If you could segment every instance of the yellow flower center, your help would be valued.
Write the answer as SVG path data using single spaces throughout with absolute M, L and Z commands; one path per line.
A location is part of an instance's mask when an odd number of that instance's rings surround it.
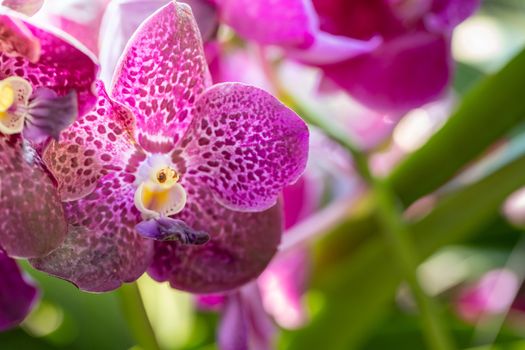
M 14 134 L 21 133 L 23 129 L 25 120 L 27 116 L 27 105 L 32 92 L 31 84 L 25 79 L 18 77 L 9 77 L 0 81 L 0 132 L 4 134 Z
M 179 212 L 184 208 L 186 201 L 186 193 L 184 189 L 178 182 L 180 178 L 177 172 L 169 166 L 165 166 L 160 168 L 152 169 L 150 178 L 139 185 L 135 194 L 135 205 L 144 216 L 149 217 L 157 217 L 162 215 L 167 216 L 175 214 Z
M 4 113 L 14 104 L 15 100 L 15 95 L 14 90 L 10 84 L 6 82 L 1 82 L 0 85 L 0 113 Z

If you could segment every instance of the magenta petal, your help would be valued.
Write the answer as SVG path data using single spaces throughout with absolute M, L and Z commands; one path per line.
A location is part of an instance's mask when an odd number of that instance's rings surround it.
M 263 44 L 268 44 L 295 47 L 308 47 L 313 41 L 313 32 L 316 26 L 316 19 L 312 5 L 308 0 L 261 0 L 257 1 L 249 0 L 218 0 L 221 16 L 223 21 L 230 26 L 241 36 L 247 39 L 253 40 Z
M 249 349 L 260 350 L 270 350 L 274 349 L 273 342 L 276 332 L 276 328 L 270 317 L 264 309 L 260 291 L 256 283 L 251 283 L 241 288 L 240 293 L 243 299 L 243 304 L 245 305 L 246 321 L 249 325 L 249 337 L 248 341 L 250 345 Z
M 327 77 L 349 92 L 352 96 L 362 103 L 374 109 L 393 112 L 401 112 L 422 105 L 435 99 L 442 95 L 450 79 L 452 67 L 450 56 L 449 42 L 446 37 L 423 32 L 419 32 L 399 37 L 386 42 L 370 54 L 364 54 L 355 58 L 336 64 L 322 67 Z
M 21 57 L 14 57 L 8 53 L 0 54 L 2 65 L 0 69 L 0 79 L 4 79 L 10 76 L 19 76 L 30 81 L 34 88 L 45 87 L 52 89 L 60 96 L 64 96 L 73 90 L 77 91 L 79 115 L 83 115 L 91 109 L 96 100 L 93 89 L 98 67 L 93 56 L 74 44 L 57 32 L 47 30 L 38 26 L 28 19 L 20 17 L 18 20 L 22 21 L 35 38 L 40 41 L 41 49 L 40 59 L 35 63 L 31 63 L 28 59 Z
M 124 178 L 122 173 L 115 172 L 107 175 L 100 180 L 96 190 L 86 197 L 80 200 L 66 203 L 65 207 L 68 221 L 70 225 L 70 231 L 64 243 L 58 248 L 46 257 L 30 260 L 31 264 L 37 269 L 67 280 L 73 283 L 79 288 L 86 291 L 101 292 L 117 289 L 123 282 L 132 282 L 142 275 L 151 261 L 153 250 L 153 241 L 145 239 L 135 232 L 134 227 L 142 218 L 134 206 L 133 199 L 135 189 L 133 185 L 122 182 Z
M 431 12 L 425 20 L 425 22 L 429 29 L 437 32 L 450 31 L 459 24 L 475 12 L 480 7 L 480 0 L 433 0 Z
M 334 35 L 320 31 L 316 31 L 314 43 L 306 50 L 292 49 L 287 49 L 287 56 L 294 58 L 301 62 L 308 64 L 329 64 L 339 62 L 373 50 L 379 46 L 382 41 L 379 36 L 375 36 L 367 40 L 363 40 L 342 36 Z
M 109 99 L 102 83 L 98 82 L 97 89 L 99 97 L 95 108 L 88 114 L 76 120 L 74 124 L 61 134 L 59 142 L 52 141 L 45 151 L 43 157 L 47 166 L 58 182 L 58 187 L 62 200 L 67 201 L 76 200 L 92 192 L 96 185 L 99 178 L 108 172 L 122 170 L 135 150 L 133 143 L 134 117 L 128 109 L 120 104 Z
M 282 188 L 296 181 L 305 169 L 308 153 L 308 130 L 306 124 L 293 112 L 268 93 L 257 88 L 238 83 L 225 83 L 215 85 L 206 91 L 195 103 L 195 117 L 192 125 L 182 142 L 182 147 L 186 147 L 184 155 L 187 159 L 188 172 L 198 174 L 200 180 L 212 189 L 216 199 L 222 204 L 233 210 L 254 211 L 264 210 L 274 205 Z
M 220 350 L 248 350 L 248 321 L 245 316 L 245 311 L 241 295 L 239 293 L 235 293 L 228 297 L 223 311 L 218 331 L 218 344 Z
M 276 328 L 272 321 L 264 309 L 262 303 L 261 295 L 256 283 L 251 283 L 241 288 L 239 291 L 228 296 L 226 304 L 223 311 L 218 334 L 218 341 L 220 350 L 240 350 L 244 349 L 261 350 L 270 350 L 274 348 L 272 345 L 274 336 L 276 332 Z
M 113 97 L 120 102 L 130 106 L 137 118 L 137 141 L 146 148 L 144 139 L 159 141 L 173 145 L 180 139 L 190 123 L 192 106 L 195 100 L 210 83 L 210 79 L 199 30 L 188 5 L 172 2 L 159 10 L 141 25 L 129 42 L 115 73 L 112 92 Z
M 10 328 L 17 326 L 29 313 L 38 299 L 38 291 L 33 283 L 31 283 L 23 276 L 22 272 L 15 261 L 11 259 L 0 250 L 0 331 L 4 331 Z
M 184 210 L 173 218 L 180 219 L 195 230 L 201 230 L 207 232 L 211 238 L 209 242 L 202 246 L 191 246 L 183 245 L 177 242 L 156 242 L 155 247 L 155 255 L 153 263 L 148 272 L 154 278 L 159 281 L 169 280 L 171 285 L 175 288 L 197 293 L 216 293 L 234 289 L 257 277 L 269 263 L 276 251 L 279 243 L 282 231 L 282 216 L 280 204 L 263 212 L 255 213 L 238 212 L 229 210 L 217 204 L 213 199 L 211 195 L 202 189 L 198 189 L 198 179 L 185 176 L 182 180 L 182 185 L 188 190 L 188 201 Z
M 24 145 L 19 135 L 8 137 L 0 135 L 0 210 L 2 217 L 0 224 L 0 245 L 9 256 L 22 258 L 37 257 L 46 255 L 60 244 L 68 232 L 60 199 L 52 179 L 44 169 L 37 155 L 28 145 Z

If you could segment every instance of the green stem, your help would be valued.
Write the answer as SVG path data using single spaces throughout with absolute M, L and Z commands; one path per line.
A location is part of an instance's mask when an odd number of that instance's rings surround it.
M 423 328 L 429 347 L 434 350 L 449 350 L 455 348 L 453 341 L 443 324 L 436 305 L 432 299 L 425 293 L 420 284 L 417 277 L 417 264 L 418 260 L 413 243 L 409 237 L 409 230 L 402 218 L 399 204 L 394 194 L 385 182 L 377 178 L 373 178 L 373 187 L 377 200 L 379 218 L 383 226 L 383 232 L 386 239 L 391 243 L 392 250 L 410 288 L 415 298 L 422 318 Z
M 367 155 L 352 143 L 344 132 L 327 119 L 308 112 L 281 84 L 271 64 L 267 59 L 264 51 L 262 49 L 260 56 L 262 67 L 267 77 L 281 101 L 296 111 L 307 123 L 320 129 L 328 136 L 343 147 L 352 155 L 355 167 L 362 178 L 369 184 L 377 198 L 378 212 L 386 239 L 390 241 L 393 253 L 410 287 L 418 305 L 421 314 L 423 330 L 429 347 L 433 350 L 450 350 L 455 348 L 452 339 L 444 327 L 435 304 L 426 294 L 419 283 L 417 276 L 418 259 L 413 244 L 408 235 L 408 229 L 402 217 L 402 209 L 398 205 L 396 195 L 385 182 L 373 176 L 369 167 Z
M 141 348 L 145 350 L 159 350 L 161 349 L 158 343 L 153 329 L 149 321 L 137 283 L 137 282 L 129 284 L 124 284 L 118 291 L 122 309 L 129 327 Z

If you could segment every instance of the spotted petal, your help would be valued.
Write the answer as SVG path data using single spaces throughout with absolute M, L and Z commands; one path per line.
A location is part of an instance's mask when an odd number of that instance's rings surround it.
M 44 169 L 37 155 L 28 145 L 24 144 L 19 135 L 5 136 L 0 135 L 0 211 L 2 215 L 0 222 L 0 245 L 9 256 L 23 258 L 44 256 L 49 253 L 61 243 L 66 235 L 67 229 L 63 211 L 57 191 L 52 179 Z
M 216 199 L 222 204 L 234 210 L 257 211 L 266 209 L 274 205 L 282 188 L 296 181 L 305 168 L 308 152 L 308 130 L 305 123 L 292 111 L 266 92 L 257 88 L 237 83 L 225 83 L 216 85 L 206 91 L 197 102 L 193 124 L 180 145 L 185 148 L 184 153 L 187 163 L 188 172 L 199 177 L 201 182 L 207 184 L 212 190 Z
M 135 208 L 133 202 L 134 188 L 132 184 L 122 182 L 125 178 L 122 173 L 115 172 L 107 175 L 99 180 L 96 190 L 86 197 L 78 201 L 68 202 L 65 206 L 68 223 L 70 224 L 70 231 L 65 242 L 48 256 L 30 261 L 35 268 L 70 281 L 83 290 L 95 292 L 102 292 L 116 289 L 124 282 L 132 282 L 142 275 L 150 263 L 153 251 L 153 245 L 152 240 L 144 239 L 134 231 L 134 227 L 141 219 L 140 214 Z
M 199 186 L 197 178 L 186 176 L 181 180 L 182 184 L 188 191 L 188 201 L 184 210 L 172 218 L 183 220 L 189 227 L 197 230 L 207 232 L 211 238 L 209 242 L 202 246 L 192 246 L 184 245 L 178 242 L 156 242 L 154 260 L 149 270 L 150 275 L 158 281 L 168 281 L 175 288 L 197 293 L 215 293 L 233 289 L 240 286 L 257 277 L 265 268 L 275 253 L 282 233 L 282 216 L 280 204 L 275 206 L 263 212 L 255 213 L 240 212 L 232 211 L 216 203 L 209 192 Z
M 34 285 L 23 276 L 21 271 L 14 260 L 11 259 L 0 250 L 0 332 L 16 326 L 23 320 L 32 309 L 38 298 L 38 292 Z
M 62 200 L 66 201 L 77 200 L 92 192 L 101 177 L 111 171 L 120 171 L 128 165 L 127 160 L 131 158 L 136 150 L 133 144 L 134 117 L 128 109 L 120 104 L 109 99 L 102 83 L 98 82 L 97 86 L 98 96 L 96 107 L 88 114 L 80 118 L 62 134 L 58 142 L 52 141 L 45 151 L 43 158 L 49 169 L 58 181 L 58 187 Z M 143 155 L 139 151 L 137 156 L 140 160 Z
M 73 90 L 77 91 L 79 115 L 83 115 L 90 110 L 96 100 L 93 90 L 93 84 L 96 78 L 98 68 L 94 57 L 65 34 L 36 24 L 34 20 L 21 17 L 10 11 L 9 17 L 23 23 L 27 29 L 40 43 L 41 48 L 40 59 L 32 63 L 32 55 L 20 54 L 16 57 L 11 53 L 3 51 L 0 55 L 1 64 L 0 71 L 0 80 L 12 76 L 19 76 L 29 81 L 35 87 L 46 87 L 52 89 L 60 96 L 64 96 Z
M 116 100 L 131 107 L 137 118 L 137 140 L 148 152 L 159 152 L 171 147 L 181 138 L 191 121 L 191 109 L 196 97 L 211 83 L 203 51 L 200 33 L 189 6 L 172 1 L 155 13 L 141 25 L 129 42 L 115 73 L 113 82 L 112 95 Z

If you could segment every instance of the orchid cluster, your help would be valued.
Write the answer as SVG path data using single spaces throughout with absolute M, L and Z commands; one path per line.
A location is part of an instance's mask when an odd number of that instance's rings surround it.
M 191 295 L 197 316 L 215 311 L 213 339 L 220 350 L 275 349 L 280 334 L 291 349 L 322 348 L 333 335 L 343 333 L 330 349 L 362 348 L 365 327 L 376 328 L 387 301 L 418 316 L 429 349 L 447 350 L 455 348 L 431 299 L 447 299 L 456 320 L 477 327 L 493 315 L 521 314 L 522 276 L 507 266 L 487 266 L 481 273 L 469 267 L 441 274 L 427 273 L 442 262 L 434 253 L 458 254 L 447 245 L 466 241 L 496 217 L 521 228 L 525 214 L 512 192 L 524 185 L 515 174 L 524 169 L 513 145 L 524 109 L 515 98 L 525 69 L 516 68 L 521 56 L 495 76 L 488 78 L 465 99 L 454 90 L 455 59 L 452 48 L 455 30 L 480 8 L 477 0 L 0 0 L 0 213 L 0 332 L 16 328 L 34 310 L 43 293 L 27 273 L 36 270 L 74 285 L 80 292 L 105 293 L 141 285 L 143 280 Z M 363 326 L 351 314 L 359 305 L 363 298 Z M 153 333 L 151 344 L 136 337 L 142 348 L 160 348 Z M 145 333 L 153 331 L 142 304 L 142 317 Z M 359 335 L 339 331 L 347 320 Z M 513 93 L 502 90 L 503 81 L 511 81 Z M 325 336 L 324 340 L 308 335 L 311 328 Z M 501 148 L 479 163 L 475 162 L 497 147 Z M 373 341 L 363 348 L 385 348 Z M 502 110 L 501 122 L 489 119 Z M 488 122 L 496 124 L 487 132 L 484 127 Z M 503 213 L 496 212 L 508 197 Z
M 278 196 L 283 187 L 295 181 L 303 172 L 307 157 L 308 130 L 299 117 L 266 92 L 243 84 L 211 84 L 198 29 L 188 6 L 170 2 L 141 25 L 130 41 L 117 68 L 109 95 L 102 82 L 96 82 L 97 65 L 94 58 L 67 37 L 36 25 L 28 19 L 8 11 L 3 16 L 2 144 L 3 164 L 2 209 L 9 219 L 2 224 L 2 248 L 9 257 L 26 258 L 38 269 L 70 281 L 83 290 L 101 292 L 116 289 L 124 282 L 133 282 L 147 270 L 158 281 L 169 280 L 174 287 L 194 292 L 215 292 L 234 288 L 257 276 L 272 258 L 280 241 L 282 221 Z

